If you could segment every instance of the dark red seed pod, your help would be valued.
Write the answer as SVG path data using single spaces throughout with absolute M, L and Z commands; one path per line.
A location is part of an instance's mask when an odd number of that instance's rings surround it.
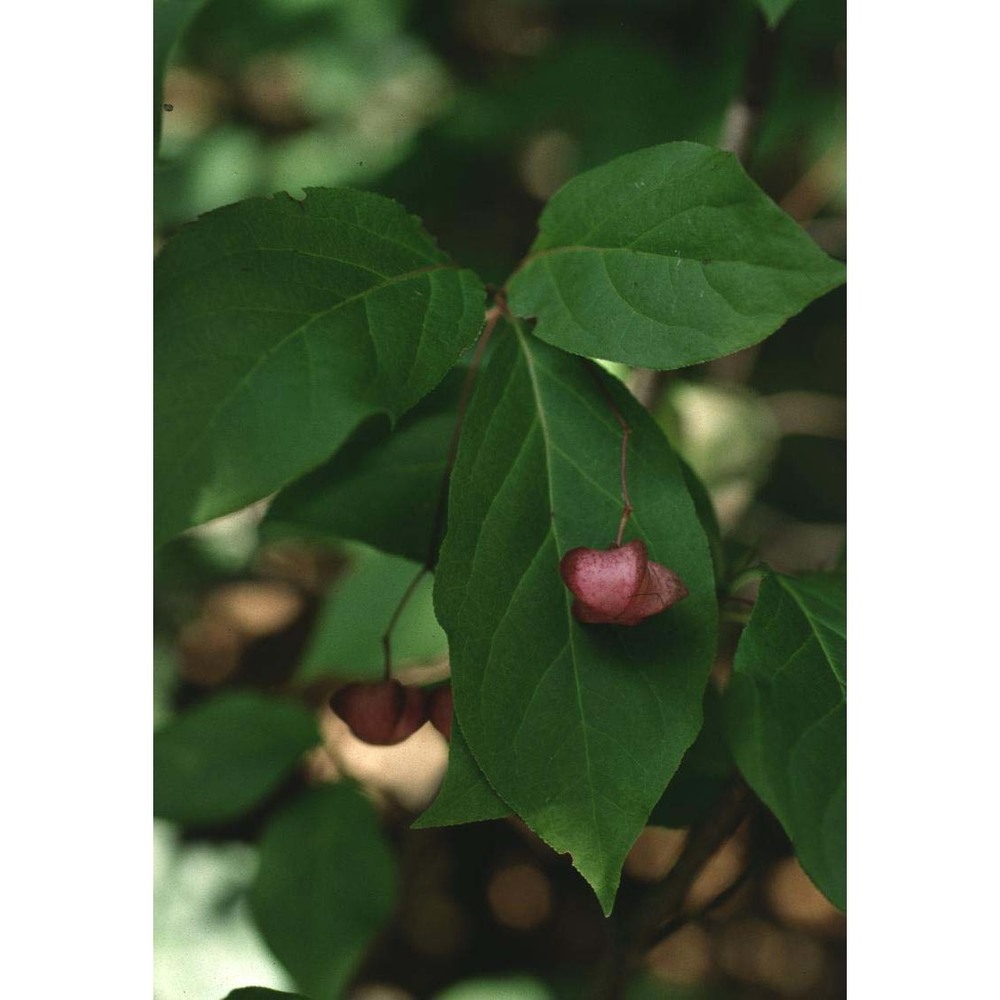
M 453 696 L 451 684 L 446 684 L 431 691 L 428 697 L 428 717 L 432 724 L 450 741 L 451 736 L 453 713 Z
M 658 563 L 649 561 L 645 544 L 639 539 L 622 546 L 612 546 L 606 550 L 578 547 L 566 553 L 560 563 L 560 571 L 563 581 L 576 598 L 572 606 L 572 614 L 581 622 L 592 624 L 617 624 L 631 626 L 659 613 L 688 596 L 688 590 L 679 576 L 672 570 Z
M 337 691 L 331 699 L 331 708 L 348 726 L 356 737 L 367 743 L 377 745 L 394 745 L 406 740 L 427 721 L 427 708 L 426 697 L 422 689 L 405 686 L 394 680 L 380 682 L 348 684 Z

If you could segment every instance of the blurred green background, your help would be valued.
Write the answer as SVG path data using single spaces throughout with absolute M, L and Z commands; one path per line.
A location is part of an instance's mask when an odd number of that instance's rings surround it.
M 250 196 L 344 184 L 391 195 L 421 219 L 445 251 L 499 285 L 530 245 L 543 204 L 571 175 L 629 151 L 675 139 L 718 143 L 726 110 L 739 93 L 762 26 L 758 7 L 747 0 L 155 0 L 158 148 L 155 166 L 155 245 L 201 213 Z M 247 904 L 262 824 L 300 783 L 352 775 L 372 794 L 401 857 L 402 895 L 396 916 L 360 971 L 351 998 L 575 996 L 604 931 L 595 901 L 567 866 L 517 824 L 505 823 L 407 833 L 408 820 L 431 799 L 448 756 L 436 734 L 373 755 L 347 743 L 320 712 L 321 729 L 340 762 L 318 758 L 252 816 L 219 827 L 191 829 L 156 821 L 156 1000 L 217 1000 L 243 985 L 295 986 L 255 932 Z M 180 537 L 156 555 L 156 724 L 164 723 L 213 692 L 239 686 L 267 690 L 293 681 L 321 707 L 324 684 L 379 672 L 381 625 L 413 572 L 406 560 L 329 538 L 261 528 L 266 502 Z M 754 555 L 787 572 L 829 568 L 843 561 L 845 538 L 845 295 L 841 289 L 816 302 L 760 347 L 663 379 L 655 416 L 711 492 L 732 567 Z M 752 846 L 766 861 L 725 908 L 671 938 L 650 960 L 650 979 L 634 996 L 833 997 L 844 993 L 843 918 L 821 899 L 795 863 L 779 829 L 765 825 Z M 831 254 L 845 257 L 845 14 L 842 0 L 797 0 L 776 29 L 767 105 L 748 165 L 749 174 Z M 400 626 L 397 655 L 420 683 L 447 677 L 447 649 L 431 608 L 428 579 Z M 667 870 L 678 831 L 655 825 L 630 858 L 623 892 Z M 750 848 L 745 830 L 713 862 L 705 876 L 721 888 L 735 879 Z M 636 386 L 643 373 L 616 372 Z

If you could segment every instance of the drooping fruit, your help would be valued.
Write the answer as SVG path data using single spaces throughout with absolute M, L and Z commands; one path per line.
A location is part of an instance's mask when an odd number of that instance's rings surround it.
M 453 696 L 451 684 L 446 684 L 431 691 L 428 697 L 428 717 L 432 724 L 450 741 L 451 735 L 453 711 Z
M 395 745 L 405 740 L 427 722 L 427 705 L 425 693 L 420 688 L 406 687 L 395 680 L 367 683 L 351 683 L 338 690 L 331 698 L 331 708 L 348 726 L 356 737 L 367 743 L 377 745 Z
M 581 546 L 566 553 L 560 563 L 560 571 L 563 581 L 576 598 L 571 611 L 578 620 L 585 623 L 634 625 L 670 607 L 688 596 L 688 590 L 679 576 L 672 570 L 658 563 L 649 561 L 645 543 L 639 539 L 622 546 L 612 546 L 605 551 Z
M 577 618 L 583 621 L 604 622 L 615 620 L 625 609 L 639 589 L 648 563 L 646 547 L 640 539 L 619 547 L 613 546 L 607 550 L 579 547 L 566 552 L 560 563 L 560 571 L 563 581 L 577 599 L 573 609 Z

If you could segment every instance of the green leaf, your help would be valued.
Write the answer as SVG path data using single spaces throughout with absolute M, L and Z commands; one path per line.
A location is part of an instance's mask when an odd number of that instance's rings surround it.
M 288 1000 L 310 1000 L 301 994 L 294 994 L 262 987 L 246 987 L 232 990 L 224 1000 L 280 1000 L 284 998 Z
M 757 5 L 764 14 L 769 27 L 773 28 L 778 24 L 795 0 L 757 0 Z
M 431 549 L 431 535 L 446 469 L 449 446 L 456 419 L 457 402 L 467 369 L 458 368 L 448 373 L 441 385 L 398 421 L 394 431 L 384 417 L 367 421 L 331 460 L 280 492 L 271 505 L 260 529 L 267 535 L 288 534 L 325 539 L 350 538 L 421 563 L 427 559 Z
M 691 496 L 698 519 L 709 543 L 716 580 L 722 580 L 725 568 L 725 561 L 720 529 L 714 506 L 707 488 L 689 464 L 678 455 L 677 459 L 687 488 Z
M 710 553 L 676 459 L 660 429 L 621 384 L 594 365 L 550 347 L 518 331 L 506 335 L 480 379 L 465 419 L 451 490 L 449 524 L 436 576 L 435 607 L 449 637 L 456 713 L 474 757 L 496 792 L 556 851 L 569 852 L 609 913 L 616 892 L 622 862 L 699 728 L 702 695 L 715 647 L 716 606 Z M 575 545 L 606 546 L 613 540 L 621 511 L 620 450 L 622 431 L 604 393 L 608 393 L 634 430 L 629 447 L 629 489 L 636 509 L 626 537 L 645 539 L 651 557 L 680 573 L 692 595 L 676 607 L 633 628 L 581 625 L 570 615 L 571 596 L 559 576 L 559 558 Z
M 781 822 L 804 869 L 834 905 L 846 909 L 846 701 L 845 578 L 841 575 L 792 578 L 773 573 L 764 578 L 754 610 L 737 650 L 732 681 L 726 695 L 728 736 L 737 765 L 750 785 Z
M 154 736 L 154 815 L 183 824 L 206 824 L 231 819 L 246 813 L 272 792 L 295 767 L 303 753 L 320 742 L 314 715 L 299 705 L 249 692 L 221 694 L 195 707 L 164 726 Z
M 676 829 L 690 826 L 717 800 L 732 779 L 734 767 L 731 752 L 726 741 L 722 702 L 714 687 L 710 685 L 706 689 L 704 703 L 704 722 L 696 740 L 686 753 L 678 770 L 650 815 L 650 823 Z
M 262 838 L 259 872 L 251 896 L 252 915 L 265 941 L 302 989 L 318 1000 L 337 999 L 372 938 L 391 915 L 396 896 L 396 877 L 392 854 L 378 826 L 372 806 L 354 787 L 336 784 L 310 792 L 273 818 Z
M 355 545 L 352 555 L 353 563 L 346 577 L 331 593 L 320 613 L 312 640 L 297 674 L 299 681 L 334 675 L 345 678 L 370 679 L 381 678 L 384 667 L 383 634 L 402 597 L 420 569 L 420 564 Z M 418 584 L 403 610 L 392 634 L 393 661 L 398 668 L 409 662 L 424 663 L 447 657 L 447 639 L 434 614 L 431 577 L 428 573 Z
M 553 992 L 539 980 L 526 977 L 509 977 L 468 980 L 454 985 L 437 995 L 437 1000 L 553 1000 Z
M 518 316 L 537 317 L 536 336 L 574 353 L 658 369 L 676 369 L 725 355 L 763 340 L 815 298 L 844 282 L 844 266 L 823 253 L 790 217 L 781 211 L 747 176 L 734 155 L 693 143 L 679 141 L 631 153 L 573 179 L 549 201 L 541 217 L 539 235 L 520 269 L 509 282 L 508 305 Z
M 410 826 L 415 829 L 449 826 L 505 818 L 511 814 L 511 809 L 495 792 L 473 757 L 456 717 L 453 721 L 450 743 L 448 766 L 442 785 L 432 803 Z
M 156 542 L 188 527 L 229 512 L 272 493 L 326 459 L 366 417 L 385 412 L 395 420 L 431 390 L 474 339 L 483 322 L 484 290 L 473 272 L 457 269 L 402 207 L 380 196 L 348 190 L 312 189 L 301 202 L 284 195 L 250 200 L 212 212 L 179 231 L 156 261 L 154 307 Z

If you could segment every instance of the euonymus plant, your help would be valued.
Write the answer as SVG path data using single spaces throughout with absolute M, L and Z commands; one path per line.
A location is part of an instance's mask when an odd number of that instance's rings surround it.
M 567 854 L 608 915 L 614 909 L 624 860 L 700 735 L 707 692 L 714 699 L 740 779 L 781 823 L 806 871 L 835 906 L 845 907 L 845 595 L 842 575 L 791 577 L 756 567 L 759 590 L 721 697 L 708 684 L 719 641 L 719 603 L 734 591 L 704 488 L 607 362 L 667 372 L 716 359 L 758 343 L 845 278 L 842 264 L 828 256 L 751 181 L 733 154 L 681 141 L 640 150 L 580 174 L 548 200 L 530 249 L 503 284 L 493 288 L 445 252 L 404 206 L 370 192 L 320 188 L 239 202 L 185 224 L 161 249 L 155 268 L 156 543 L 268 497 L 267 521 L 296 525 L 308 534 L 351 539 L 379 550 L 397 575 L 380 620 L 342 619 L 336 642 L 355 629 L 385 633 L 384 662 L 334 695 L 332 709 L 367 743 L 397 745 L 429 720 L 450 738 L 449 767 L 438 796 L 414 824 L 423 828 L 517 817 L 557 852 Z M 361 952 L 391 913 L 395 889 L 392 858 L 370 805 L 351 786 L 341 784 L 305 790 L 268 822 L 252 901 L 254 918 L 269 945 L 308 995 L 321 1000 L 338 996 Z M 274 791 L 318 738 L 311 711 L 292 700 L 231 692 L 184 711 L 156 735 L 156 810 L 163 817 L 196 824 L 242 815 Z M 450 684 L 425 690 L 394 677 L 393 647 L 411 601 L 432 599 L 450 666 Z M 721 823 L 749 793 L 729 783 L 720 794 Z M 658 916 L 636 914 L 636 934 Z

